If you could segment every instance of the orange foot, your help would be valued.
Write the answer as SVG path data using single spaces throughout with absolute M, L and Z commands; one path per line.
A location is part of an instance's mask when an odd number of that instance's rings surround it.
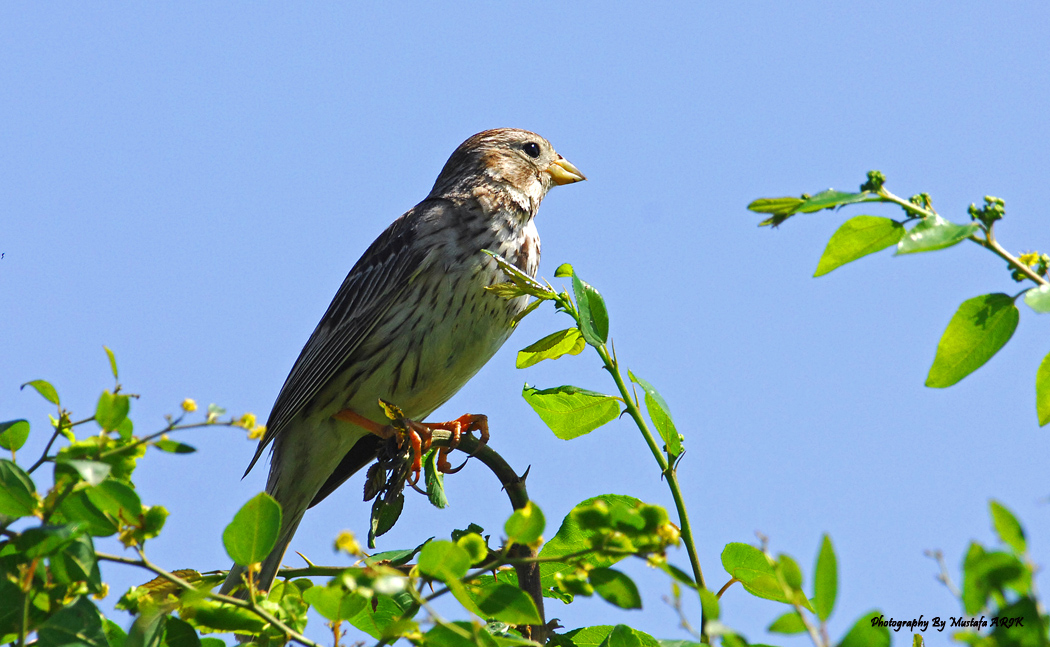
M 465 463 L 453 469 L 447 458 L 448 454 L 459 444 L 462 433 L 478 430 L 480 443 L 484 445 L 489 439 L 487 416 L 478 414 L 466 414 L 452 421 L 433 423 L 422 423 L 402 418 L 389 425 L 382 425 L 366 418 L 349 409 L 344 409 L 335 414 L 333 418 L 354 424 L 386 440 L 397 435 L 400 447 L 402 437 L 397 431 L 405 431 L 404 436 L 410 441 L 413 459 L 412 466 L 413 477 L 408 484 L 413 486 L 418 483 L 422 469 L 422 455 L 432 446 L 432 429 L 441 429 L 449 431 L 451 435 L 449 446 L 440 448 L 437 459 L 437 469 L 443 473 L 456 473 L 464 467 Z

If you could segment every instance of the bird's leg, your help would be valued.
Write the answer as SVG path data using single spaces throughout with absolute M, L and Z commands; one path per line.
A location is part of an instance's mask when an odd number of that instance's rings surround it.
M 411 447 L 413 478 L 409 481 L 409 485 L 415 485 L 419 480 L 422 469 L 422 455 L 430 448 L 432 441 L 432 432 L 428 426 L 411 420 L 402 416 L 392 418 L 391 424 L 382 425 L 364 417 L 350 409 L 344 409 L 334 414 L 333 418 L 356 425 L 384 439 L 397 437 L 399 448 L 403 443 L 402 438 L 407 438 Z M 390 408 L 398 414 L 401 412 L 395 408 Z
M 440 472 L 450 474 L 458 472 L 465 466 L 466 462 L 455 468 L 452 467 L 447 458 L 449 453 L 458 445 L 462 433 L 468 433 L 474 430 L 479 430 L 479 449 L 487 443 L 489 439 L 487 416 L 480 414 L 466 414 L 452 421 L 435 423 L 429 422 L 423 424 L 432 429 L 441 429 L 449 431 L 451 435 L 448 446 L 438 449 L 437 467 Z

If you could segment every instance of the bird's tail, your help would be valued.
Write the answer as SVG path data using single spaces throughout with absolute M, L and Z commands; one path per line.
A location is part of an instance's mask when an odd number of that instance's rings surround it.
M 285 519 L 279 538 L 273 550 L 262 562 L 260 572 L 255 578 L 256 590 L 262 591 L 270 589 L 275 579 L 286 551 L 304 514 L 305 510 L 301 510 L 290 519 Z M 247 598 L 247 591 L 243 585 L 246 568 L 240 565 L 234 564 L 220 590 L 220 594 L 229 594 L 239 588 L 233 595 L 242 599 Z

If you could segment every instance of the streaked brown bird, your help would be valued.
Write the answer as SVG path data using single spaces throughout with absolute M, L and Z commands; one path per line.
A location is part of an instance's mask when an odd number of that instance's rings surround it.
M 378 400 L 394 403 L 410 420 L 422 420 L 450 398 L 490 359 L 512 333 L 511 320 L 524 309 L 529 298 L 503 299 L 483 288 L 507 280 L 495 261 L 481 250 L 495 251 L 530 276 L 537 275 L 541 243 L 534 220 L 541 201 L 552 186 L 582 181 L 586 178 L 538 134 L 518 129 L 493 129 L 471 136 L 450 155 L 427 198 L 392 223 L 371 245 L 352 268 L 289 373 L 267 420 L 267 430 L 245 474 L 253 468 L 266 446 L 273 444 L 267 492 L 282 505 L 283 519 L 276 547 L 264 561 L 256 583 L 260 589 L 269 589 L 303 514 L 375 457 L 380 438 L 374 433 L 388 422 Z M 228 592 L 241 583 L 243 568 L 234 566 L 221 591 Z

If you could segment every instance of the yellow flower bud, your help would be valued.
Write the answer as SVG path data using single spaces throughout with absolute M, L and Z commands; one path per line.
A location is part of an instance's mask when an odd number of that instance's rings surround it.
M 197 406 L 196 402 L 192 399 L 186 397 L 181 404 L 182 411 L 189 413 L 193 412 L 197 410 Z
M 335 541 L 335 550 L 342 551 L 352 555 L 360 555 L 362 551 L 360 545 L 356 539 L 355 535 L 350 531 L 344 529 L 337 537 Z
M 248 437 L 251 440 L 259 440 L 265 435 L 266 429 L 266 425 L 256 425 L 249 430 Z

